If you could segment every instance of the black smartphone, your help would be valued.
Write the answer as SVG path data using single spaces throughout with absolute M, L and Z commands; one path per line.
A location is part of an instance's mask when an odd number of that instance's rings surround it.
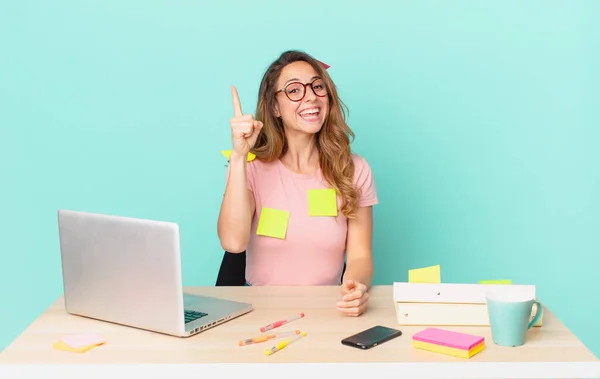
M 344 345 L 362 349 L 369 349 L 385 342 L 402 335 L 402 331 L 382 326 L 375 326 L 373 327 L 343 339 L 341 342 Z

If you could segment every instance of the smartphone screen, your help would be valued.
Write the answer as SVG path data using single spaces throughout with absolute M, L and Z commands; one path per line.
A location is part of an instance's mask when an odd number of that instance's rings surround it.
M 369 349 L 380 344 L 402 335 L 402 331 L 382 326 L 376 326 L 348 337 L 342 340 L 342 344 L 362 349 Z

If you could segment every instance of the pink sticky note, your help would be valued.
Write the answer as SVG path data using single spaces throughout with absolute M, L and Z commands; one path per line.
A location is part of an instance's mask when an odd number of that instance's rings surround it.
M 82 334 L 78 335 L 70 335 L 61 337 L 60 340 L 67 345 L 75 349 L 91 345 L 98 345 L 103 343 L 106 341 L 102 337 L 96 334 Z
M 330 66 L 320 61 L 317 61 L 326 69 L 328 69 Z
M 412 339 L 420 341 L 464 350 L 469 350 L 483 341 L 484 337 L 462 333 L 436 328 L 427 328 L 413 335 Z

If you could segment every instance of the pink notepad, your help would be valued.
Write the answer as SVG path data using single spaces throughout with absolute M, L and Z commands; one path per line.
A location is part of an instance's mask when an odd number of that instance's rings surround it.
M 436 328 L 427 328 L 413 335 L 414 340 L 455 348 L 463 350 L 468 350 L 481 343 L 484 339 L 483 337 L 462 333 Z

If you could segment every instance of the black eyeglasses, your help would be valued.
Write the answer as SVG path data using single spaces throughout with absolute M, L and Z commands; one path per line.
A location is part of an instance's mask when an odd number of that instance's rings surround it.
M 284 92 L 288 98 L 292 101 L 296 102 L 301 101 L 304 97 L 306 93 L 306 87 L 310 86 L 316 96 L 323 97 L 327 96 L 327 89 L 323 80 L 319 78 L 310 83 L 305 84 L 298 82 L 294 82 L 290 83 L 284 88 L 277 91 L 276 90 L 276 94 L 280 92 Z

